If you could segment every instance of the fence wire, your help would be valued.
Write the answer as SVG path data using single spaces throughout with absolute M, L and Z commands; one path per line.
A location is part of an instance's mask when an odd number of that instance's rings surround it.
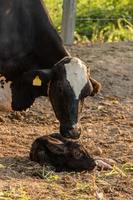
M 131 17 L 127 18 L 76 18 L 76 21 L 111 21 L 124 20 L 128 20 L 133 21 L 133 18 L 129 18 Z

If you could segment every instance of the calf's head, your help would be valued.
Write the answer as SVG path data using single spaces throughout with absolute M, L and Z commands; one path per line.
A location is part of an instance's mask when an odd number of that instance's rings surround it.
M 51 134 L 53 135 L 45 136 L 38 138 L 33 142 L 30 153 L 30 158 L 31 160 L 39 163 L 40 165 L 49 164 L 55 167 L 56 171 L 76 171 L 91 170 L 95 168 L 96 164 L 94 160 L 89 154 L 87 151 L 81 144 L 74 142 L 66 140 L 63 138 L 58 134 Z
M 80 100 L 81 100 L 88 96 L 92 96 L 96 93 L 97 93 L 100 87 L 99 83 L 98 83 L 93 79 L 88 76 L 90 76 L 87 71 L 87 68 L 84 63 L 80 59 L 73 57 L 75 58 L 69 58 L 67 57 L 55 65 L 54 69 L 53 70 L 53 76 L 49 89 L 49 95 L 53 108 L 58 119 L 60 123 L 60 132 L 62 136 L 69 138 L 77 139 L 80 135 L 80 131 L 78 127 L 78 116 L 79 104 Z

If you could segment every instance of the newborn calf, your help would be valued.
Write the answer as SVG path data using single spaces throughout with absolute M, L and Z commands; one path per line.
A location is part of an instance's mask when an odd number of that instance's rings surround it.
M 56 171 L 76 171 L 91 170 L 95 168 L 96 164 L 94 160 L 88 153 L 86 149 L 80 144 L 76 142 L 66 140 L 59 134 L 51 134 L 53 135 L 39 137 L 33 142 L 30 153 L 30 159 L 33 161 L 37 162 L 41 165 L 46 164 L 46 163 L 51 165 L 54 166 Z

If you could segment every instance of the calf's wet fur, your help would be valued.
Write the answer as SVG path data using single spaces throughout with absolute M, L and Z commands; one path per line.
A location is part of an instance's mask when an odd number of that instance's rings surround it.
M 61 136 L 61 135 L 57 133 L 46 136 L 43 136 L 38 138 L 33 142 L 30 153 L 30 159 L 33 161 L 37 162 L 41 165 L 49 164 L 50 165 L 54 166 L 55 170 L 59 172 L 62 171 L 81 171 L 88 170 L 88 171 L 92 170 L 96 167 L 96 163 L 94 159 L 90 156 L 88 152 L 82 145 L 77 142 L 69 141 Z

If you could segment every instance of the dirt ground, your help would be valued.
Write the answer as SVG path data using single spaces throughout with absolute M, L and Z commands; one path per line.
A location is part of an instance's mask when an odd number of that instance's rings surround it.
M 75 45 L 70 48 L 68 48 L 72 55 L 77 56 L 84 60 L 91 69 L 91 75 L 102 83 L 102 90 L 100 94 L 93 98 L 86 98 L 84 108 L 80 116 L 80 120 L 82 125 L 82 135 L 80 139 L 83 144 L 87 147 L 91 155 L 104 157 L 113 159 L 115 164 L 112 171 L 98 171 L 78 173 L 56 173 L 48 168 L 43 169 L 37 164 L 32 162 L 28 159 L 30 147 L 34 139 L 42 135 L 49 134 L 58 131 L 59 124 L 55 117 L 48 99 L 42 97 L 36 100 L 33 106 L 26 112 L 15 112 L 7 114 L 3 113 L 0 114 L 0 196 L 0 200 L 75 200 L 129 200 L 133 199 L 133 113 L 133 42 L 123 42 L 119 43 L 96 45 Z

